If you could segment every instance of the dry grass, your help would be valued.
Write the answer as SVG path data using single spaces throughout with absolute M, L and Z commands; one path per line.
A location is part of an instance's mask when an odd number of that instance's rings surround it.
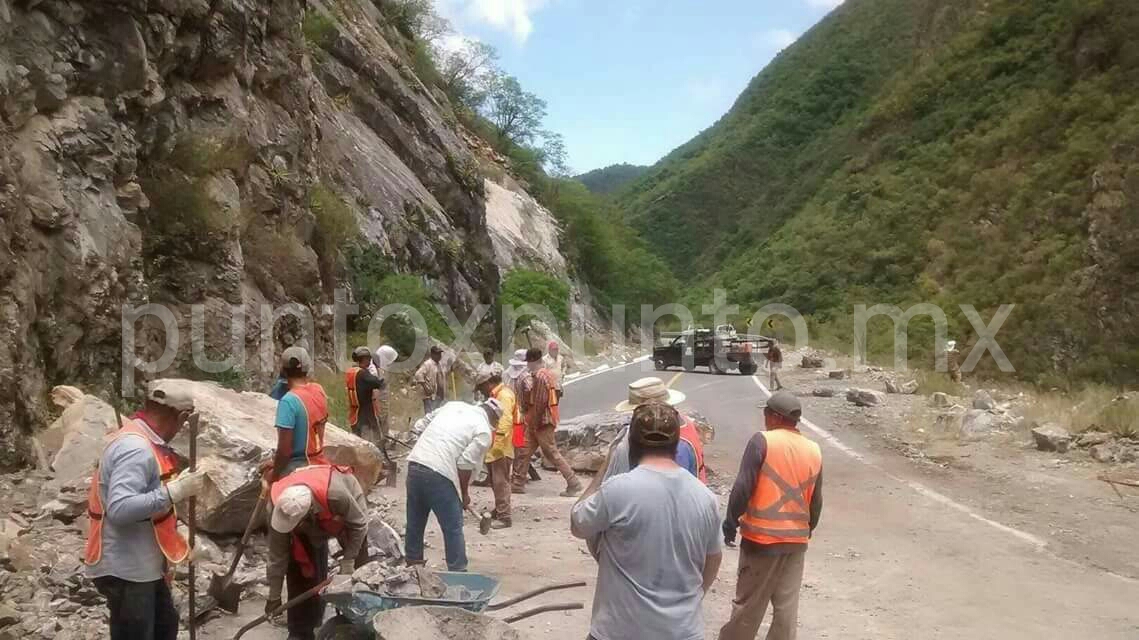
M 953 381 L 947 373 L 912 369 L 913 378 L 919 383 L 918 394 L 927 395 L 939 392 L 954 396 L 964 396 L 968 395 L 966 388 L 961 384 Z
M 1057 422 L 1073 433 L 1089 431 L 1102 431 L 1123 437 L 1139 437 L 1139 399 L 1122 397 L 1116 389 L 1100 386 L 1090 386 L 1080 391 L 1066 394 L 1056 393 L 1036 393 L 1028 395 L 1024 415 L 1030 423 Z

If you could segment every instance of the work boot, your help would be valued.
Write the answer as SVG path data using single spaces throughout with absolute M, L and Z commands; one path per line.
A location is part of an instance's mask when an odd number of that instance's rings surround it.
M 511 488 L 511 494 L 526 494 L 526 490 L 523 486 L 513 485 Z
M 575 476 L 571 481 L 567 483 L 567 487 L 560 495 L 564 497 L 571 497 L 576 496 L 581 493 L 583 486 L 579 479 Z
M 507 517 L 508 518 L 496 518 L 492 521 L 491 525 L 491 529 L 496 530 L 504 529 L 512 527 L 512 522 L 511 518 Z

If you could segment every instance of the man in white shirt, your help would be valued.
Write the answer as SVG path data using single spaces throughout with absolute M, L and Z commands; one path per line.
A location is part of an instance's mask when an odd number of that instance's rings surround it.
M 568 371 L 568 362 L 560 353 L 560 348 L 559 344 L 555 339 L 548 342 L 547 353 L 543 360 L 543 366 L 552 372 L 555 382 L 555 386 L 559 401 L 564 393 L 563 388 L 563 380 Z
M 503 414 L 498 400 L 491 398 L 478 405 L 461 402 L 448 402 L 422 420 L 425 426 L 408 458 L 406 527 L 405 536 L 405 557 L 408 565 L 424 564 L 424 534 L 429 514 L 434 513 L 443 533 L 447 567 L 449 571 L 465 571 L 467 567 L 463 529 L 463 512 L 470 505 L 469 486 L 473 470 L 482 464 L 492 440 L 493 426 Z

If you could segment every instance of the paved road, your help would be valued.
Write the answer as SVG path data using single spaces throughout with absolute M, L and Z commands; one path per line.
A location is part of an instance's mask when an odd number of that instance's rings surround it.
M 801 638 L 936 639 L 940 638 L 1047 639 L 1139 639 L 1139 583 L 1057 557 L 1044 539 L 1003 525 L 1000 513 L 985 512 L 985 495 L 969 501 L 980 508 L 965 507 L 919 477 L 908 461 L 888 452 L 875 450 L 869 440 L 819 419 L 804 431 L 823 445 L 825 474 L 824 513 L 818 534 L 811 544 L 801 614 Z M 717 439 L 707 448 L 711 468 L 733 477 L 744 444 L 760 425 L 759 408 L 767 393 L 754 377 L 652 371 L 647 361 L 571 382 L 563 407 L 565 417 L 611 408 L 625 396 L 625 384 L 645 375 L 658 375 L 688 396 L 684 406 L 700 411 L 717 426 Z M 716 596 L 708 599 L 709 628 L 727 616 L 736 560 L 728 557 Z M 810 398 L 804 398 L 806 414 L 811 417 Z

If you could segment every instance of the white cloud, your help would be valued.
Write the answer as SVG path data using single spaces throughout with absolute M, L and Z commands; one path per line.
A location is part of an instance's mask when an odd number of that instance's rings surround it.
M 832 10 L 843 4 L 844 0 L 806 0 L 807 4 L 813 8 L 820 9 Z
M 436 0 L 436 6 L 438 11 L 453 22 L 467 22 L 483 24 L 499 30 L 508 31 L 520 44 L 527 40 L 534 28 L 532 16 L 546 4 L 548 0 Z
M 786 29 L 773 29 L 765 32 L 760 36 L 759 43 L 765 48 L 773 48 L 777 50 L 781 50 L 786 48 L 795 42 L 798 38 L 798 34 Z

